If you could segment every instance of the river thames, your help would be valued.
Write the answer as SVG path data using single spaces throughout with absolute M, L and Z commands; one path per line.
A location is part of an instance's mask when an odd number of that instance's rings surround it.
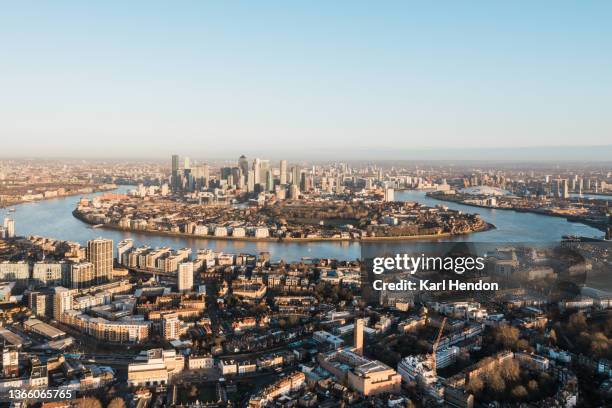
M 99 237 L 113 239 L 115 244 L 121 240 L 128 238 L 134 239 L 136 245 L 148 245 L 152 247 L 167 246 L 175 248 L 190 247 L 194 250 L 208 248 L 218 251 L 233 253 L 256 253 L 269 250 L 273 259 L 298 260 L 304 257 L 320 257 L 342 259 L 356 259 L 360 257 L 361 247 L 360 242 L 331 242 L 327 241 L 296 243 L 214 240 L 197 238 L 174 237 L 110 230 L 100 228 L 94 229 L 73 217 L 72 212 L 80 196 L 71 196 L 62 198 L 22 204 L 15 206 L 16 211 L 9 214 L 15 221 L 17 234 L 21 236 L 38 235 L 52 238 L 79 242 L 83 245 L 87 240 Z M 429 206 L 442 205 L 465 212 L 479 213 L 486 221 L 497 227 L 493 230 L 442 239 L 438 241 L 455 241 L 493 243 L 516 242 L 546 242 L 559 241 L 563 235 L 573 235 L 593 237 L 602 237 L 603 233 L 597 229 L 578 223 L 568 222 L 562 218 L 505 210 L 479 208 L 448 202 L 444 202 L 427 197 L 423 191 L 399 191 L 394 194 L 397 201 L 416 201 Z M 121 186 L 116 192 L 126 192 L 131 186 Z M 3 218 L 7 213 L 7 209 L 2 209 L 0 213 Z M 408 246 L 415 241 L 405 241 Z

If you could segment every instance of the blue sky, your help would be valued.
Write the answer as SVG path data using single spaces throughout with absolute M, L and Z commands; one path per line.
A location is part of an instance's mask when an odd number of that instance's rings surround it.
M 22 2 L 4 3 L 0 19 L 0 156 L 20 155 L 160 157 L 171 151 L 196 157 L 229 157 L 241 152 L 274 156 L 298 152 L 364 155 L 379 151 L 400 159 L 405 152 L 423 150 L 612 144 L 612 3 L 604 1 L 426 2 L 176 2 Z

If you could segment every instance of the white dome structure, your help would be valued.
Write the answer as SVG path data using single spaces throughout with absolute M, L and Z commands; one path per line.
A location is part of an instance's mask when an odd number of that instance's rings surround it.
M 499 188 L 488 186 L 476 186 L 472 187 L 468 187 L 460 190 L 459 192 L 463 194 L 474 195 L 497 196 L 509 195 L 510 193 L 507 191 Z

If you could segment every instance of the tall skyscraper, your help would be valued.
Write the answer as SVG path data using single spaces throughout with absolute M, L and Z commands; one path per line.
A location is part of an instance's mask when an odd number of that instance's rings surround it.
M 300 166 L 296 165 L 291 168 L 292 172 L 291 183 L 299 187 L 301 182 L 301 171 Z
M 253 163 L 254 179 L 254 184 L 257 184 L 261 182 L 261 161 L 259 158 L 255 158 Z
M 243 175 L 247 176 L 249 170 L 249 166 L 247 158 L 243 155 L 241 155 L 238 161 L 238 166 L 241 170 Z
M 207 189 L 208 187 L 210 175 L 209 172 L 209 164 L 201 164 L 203 165 L 194 166 L 191 170 L 191 174 L 194 180 L 196 190 L 197 189 Z
M 98 283 L 112 280 L 113 260 L 113 241 L 108 239 L 98 238 L 98 239 L 87 241 L 87 259 L 93 264 L 94 268 L 95 281 Z
M 280 183 L 281 185 L 285 185 L 287 182 L 287 161 L 285 160 L 281 160 L 280 163 Z
M 260 160 L 260 171 L 259 178 L 256 182 L 267 186 L 268 176 L 268 172 L 272 170 L 271 169 L 269 160 Z
M 254 170 L 249 170 L 247 174 L 247 192 L 253 192 L 255 188 L 255 174 Z
M 363 355 L 364 341 L 364 330 L 365 324 L 364 319 L 356 319 L 354 326 L 354 348 L 353 350 L 356 354 Z
M 171 180 L 171 186 L 173 191 L 177 191 L 179 188 L 180 183 L 179 168 L 179 156 L 177 155 L 172 155 Z
M 560 191 L 561 198 L 566 199 L 570 198 L 569 197 L 568 181 L 567 179 L 563 179 L 561 183 L 561 193 Z
M 178 274 L 177 278 L 178 284 L 178 290 L 182 292 L 185 291 L 190 291 L 193 289 L 194 273 L 193 262 L 183 262 L 178 265 Z

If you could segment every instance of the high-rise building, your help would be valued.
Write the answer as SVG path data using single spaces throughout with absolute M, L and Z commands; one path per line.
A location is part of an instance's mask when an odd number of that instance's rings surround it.
M 287 184 L 287 161 L 285 160 L 281 160 L 280 163 L 280 184 L 283 185 Z
M 295 184 L 291 184 L 289 190 L 290 191 L 289 195 L 291 200 L 295 200 L 299 199 L 300 193 L 299 187 Z
M 261 161 L 259 158 L 255 158 L 253 162 L 253 166 L 252 170 L 254 171 L 254 184 L 257 184 L 261 182 Z
M 180 183 L 179 168 L 179 156 L 177 155 L 172 155 L 171 174 L 171 186 L 173 191 L 175 191 L 179 190 Z
M 268 176 L 268 172 L 272 170 L 271 169 L 269 160 L 260 160 L 259 165 L 260 171 L 259 175 L 259 179 L 256 180 L 256 182 L 267 186 Z
M 178 282 L 178 291 L 190 291 L 193 289 L 194 273 L 193 262 L 181 262 L 178 266 L 178 274 L 177 278 Z
M 561 185 L 561 198 L 566 199 L 570 198 L 569 197 L 568 181 L 567 179 L 563 179 Z
M 392 188 L 386 188 L 384 192 L 384 201 L 386 202 L 390 202 L 394 201 L 394 189 Z
M 267 192 L 273 191 L 274 187 L 274 182 L 273 178 L 272 169 L 268 168 L 266 171 L 266 175 L 265 186 Z
M 247 174 L 247 192 L 253 192 L 255 189 L 255 174 L 254 170 L 249 170 Z
M 165 339 L 170 340 L 174 340 L 179 338 L 181 322 L 178 317 L 178 313 L 172 313 L 162 316 L 162 334 Z
M 133 246 L 133 240 L 131 239 L 125 239 L 127 240 L 120 241 L 117 246 L 117 263 L 121 264 L 122 260 L 123 254 L 130 250 Z
M 53 317 L 53 293 L 46 291 L 42 292 L 29 292 L 27 295 L 28 306 L 36 316 L 47 317 Z
M 249 166 L 247 158 L 243 155 L 241 155 L 238 161 L 238 166 L 240 169 L 243 175 L 247 175 L 249 171 Z
M 74 293 L 69 289 L 61 286 L 59 287 L 55 287 L 55 291 L 53 303 L 53 316 L 55 320 L 61 321 L 61 317 L 64 312 L 72 309 L 73 298 L 72 294 Z
M 7 216 L 4 220 L 4 224 L 5 233 L 7 238 L 11 238 L 15 237 L 15 221 L 12 219 L 8 217 Z
M 291 183 L 299 187 L 301 180 L 301 171 L 300 166 L 296 165 L 292 167 L 291 172 Z
M 87 242 L 87 259 L 93 264 L 96 283 L 112 280 L 113 260 L 113 241 L 109 239 L 98 238 Z
M 79 289 L 83 288 L 88 287 L 96 283 L 94 265 L 90 262 L 82 262 L 80 263 L 76 263 L 71 266 L 70 276 L 69 283 L 71 288 L 75 289 Z
M 356 354 L 363 355 L 364 339 L 364 331 L 365 323 L 364 319 L 356 319 L 354 326 L 354 346 L 353 350 Z
M 210 172 L 208 164 L 201 164 L 203 165 L 194 166 L 191 170 L 191 176 L 193 177 L 195 188 L 200 189 L 204 189 L 208 188 L 210 177 L 209 172 Z

